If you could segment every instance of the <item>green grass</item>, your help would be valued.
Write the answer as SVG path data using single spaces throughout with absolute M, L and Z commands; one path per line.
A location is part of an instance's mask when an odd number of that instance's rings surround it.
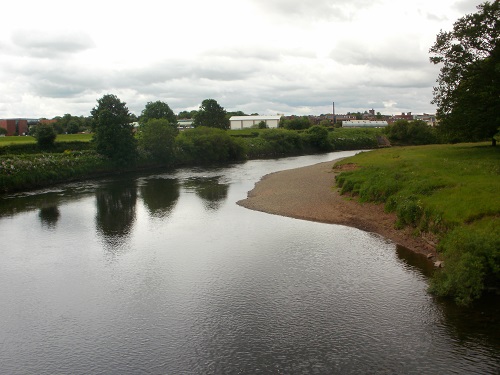
M 36 141 L 34 137 L 30 136 L 7 136 L 3 137 L 0 137 L 0 147 L 4 146 L 21 144 L 25 144 L 36 143 Z
M 337 164 L 355 163 L 361 168 L 339 174 L 337 181 L 343 193 L 353 193 L 364 201 L 373 201 L 385 203 L 386 210 L 397 212 L 399 227 L 410 226 L 414 228 L 416 234 L 423 232 L 433 232 L 442 240 L 438 249 L 442 252 L 445 262 L 449 264 L 433 285 L 433 289 L 437 294 L 454 296 L 457 302 L 465 304 L 481 295 L 479 291 L 500 286 L 500 257 L 498 248 L 500 240 L 500 147 L 493 148 L 486 143 L 476 144 L 435 145 L 385 149 L 359 154 L 351 158 L 343 160 Z M 475 246 L 469 245 L 456 252 L 457 244 L 449 238 L 463 238 L 460 244 L 467 243 L 466 238 L 473 238 Z M 470 273 L 472 268 L 477 270 L 474 274 L 475 282 L 468 286 L 463 280 L 466 271 Z M 464 267 L 464 259 L 472 259 L 470 254 L 475 254 L 475 267 Z M 479 247 L 497 249 L 497 251 L 479 252 L 474 249 L 480 243 Z M 485 231 L 485 227 L 498 229 Z M 477 280 L 482 280 L 479 287 Z
M 89 133 L 85 133 L 83 134 L 61 134 L 57 135 L 56 140 L 56 142 L 72 142 L 76 141 L 87 142 L 91 141 L 93 134 Z
M 36 140 L 33 136 L 8 136 L 6 137 L 0 137 L 0 147 L 4 146 L 24 144 L 35 144 Z M 59 134 L 56 138 L 55 142 L 75 142 L 73 141 L 89 142 L 92 138 L 92 134 Z

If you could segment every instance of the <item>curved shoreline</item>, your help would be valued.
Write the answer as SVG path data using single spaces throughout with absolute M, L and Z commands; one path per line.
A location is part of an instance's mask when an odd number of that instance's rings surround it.
M 271 173 L 263 177 L 248 194 L 246 199 L 238 201 L 237 204 L 246 208 L 267 213 L 300 219 L 354 227 L 369 232 L 376 233 L 388 239 L 417 253 L 436 255 L 435 245 L 423 238 L 413 236 L 410 228 L 399 230 L 394 228 L 396 221 L 396 214 L 385 212 L 383 204 L 361 203 L 347 196 L 340 195 L 339 189 L 335 188 L 335 176 L 341 171 L 333 169 L 334 164 L 340 159 L 300 168 Z

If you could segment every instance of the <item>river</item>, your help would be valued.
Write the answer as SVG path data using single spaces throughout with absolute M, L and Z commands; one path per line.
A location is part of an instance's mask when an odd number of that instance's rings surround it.
M 427 261 L 378 236 L 348 227 L 305 221 L 252 211 L 236 205 L 263 175 L 280 170 L 304 166 L 352 155 L 356 152 L 335 153 L 270 160 L 254 160 L 239 164 L 120 176 L 70 184 L 0 198 L 0 373 L 5 374 L 353 374 L 365 373 L 398 374 L 491 374 L 500 372 L 499 304 L 460 309 L 427 294 Z

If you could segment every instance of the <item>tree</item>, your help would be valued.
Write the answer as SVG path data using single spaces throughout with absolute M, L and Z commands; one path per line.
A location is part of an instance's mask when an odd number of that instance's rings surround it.
M 492 145 L 496 144 L 494 137 L 500 125 L 500 46 L 499 42 L 500 26 L 500 4 L 499 0 L 492 2 L 486 2 L 478 6 L 478 11 L 463 17 L 456 21 L 451 32 L 441 31 L 438 35 L 435 43 L 430 50 L 433 55 L 429 60 L 434 64 L 442 64 L 433 95 L 432 103 L 437 105 L 437 116 L 440 121 L 439 131 L 451 141 L 475 141 L 492 138 Z
M 168 105 L 167 103 L 160 101 L 154 102 L 148 102 L 145 107 L 141 114 L 139 121 L 141 125 L 146 123 L 152 119 L 163 119 L 168 120 L 172 127 L 176 127 L 177 123 L 177 117 Z
M 38 124 L 36 128 L 34 136 L 37 141 L 38 146 L 42 149 L 48 149 L 53 147 L 56 137 L 56 133 L 52 125 L 48 124 Z
M 72 121 L 69 121 L 66 127 L 66 132 L 69 134 L 75 134 L 79 132 L 79 125 L 78 121 L 74 120 L 70 120 Z
M 285 119 L 283 122 L 283 126 L 285 129 L 292 130 L 298 130 L 310 128 L 311 124 L 309 119 L 306 115 L 301 117 L 295 117 L 291 119 Z
M 151 119 L 147 122 L 140 125 L 137 137 L 138 141 L 139 149 L 145 154 L 147 158 L 166 163 L 172 163 L 174 158 L 175 138 L 178 132 L 177 129 L 172 127 L 168 120 L 164 119 Z
M 229 128 L 230 123 L 226 116 L 226 111 L 223 107 L 218 104 L 216 100 L 212 99 L 204 99 L 199 109 L 194 118 L 194 122 L 193 123 L 194 127 L 202 126 L 223 129 L 225 130 Z
M 119 165 L 124 165 L 135 160 L 137 153 L 137 144 L 133 132 L 133 127 L 131 123 L 129 111 L 125 103 L 121 102 L 116 95 L 108 94 L 97 100 L 98 105 L 92 109 L 91 113 L 93 120 L 93 127 L 94 133 L 93 140 L 97 152 L 108 157 Z
M 177 117 L 179 119 L 191 119 L 195 117 L 197 112 L 197 110 L 185 111 L 187 110 L 179 112 L 179 113 Z
M 391 143 L 399 145 L 417 145 L 432 144 L 437 142 L 434 129 L 425 122 L 421 120 L 410 121 L 404 120 L 398 120 L 385 128 L 384 131 Z

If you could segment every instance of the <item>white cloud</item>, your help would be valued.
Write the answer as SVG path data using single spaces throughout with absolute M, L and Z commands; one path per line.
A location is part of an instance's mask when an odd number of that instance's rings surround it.
M 107 93 L 115 93 L 134 113 L 140 113 L 147 101 L 164 100 L 176 111 L 197 108 L 203 99 L 214 98 L 228 110 L 242 110 L 248 113 L 326 113 L 331 111 L 331 102 L 335 100 L 337 113 L 374 107 L 377 111 L 395 111 L 432 112 L 431 95 L 438 70 L 428 62 L 428 51 L 440 29 L 449 29 L 458 17 L 475 9 L 469 0 L 375 0 L 320 0 L 313 2 L 293 0 L 214 0 L 210 2 L 198 0 L 168 1 L 96 1 L 28 0 L 4 4 L 4 12 L 10 15 L 1 21 L 4 32 L 0 35 L 0 117 L 52 117 L 66 113 L 87 116 L 98 98 Z

